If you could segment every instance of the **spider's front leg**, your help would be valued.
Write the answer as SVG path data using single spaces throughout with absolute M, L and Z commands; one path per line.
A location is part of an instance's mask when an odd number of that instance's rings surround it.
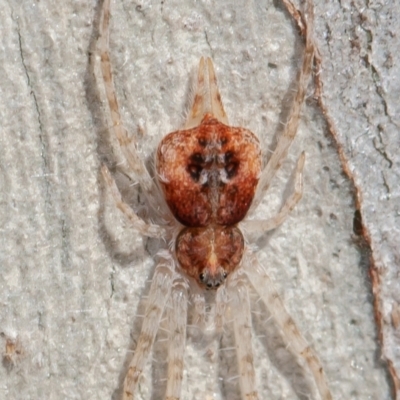
M 332 400 L 332 396 L 330 392 L 322 365 L 317 356 L 302 335 L 296 325 L 293 319 L 287 311 L 277 291 L 274 286 L 272 281 L 259 263 L 257 259 L 254 255 L 247 255 L 245 262 L 244 271 L 248 277 L 252 285 L 269 310 L 271 314 L 287 340 L 289 346 L 296 355 L 304 359 L 310 370 L 314 378 L 315 384 L 322 400 Z
M 186 281 L 182 279 L 174 281 L 171 296 L 171 300 L 167 311 L 169 322 L 169 335 L 168 358 L 168 375 L 166 395 L 166 400 L 176 400 L 180 399 L 181 388 L 182 384 L 184 364 L 184 357 L 186 342 L 187 314 L 188 304 L 188 285 Z

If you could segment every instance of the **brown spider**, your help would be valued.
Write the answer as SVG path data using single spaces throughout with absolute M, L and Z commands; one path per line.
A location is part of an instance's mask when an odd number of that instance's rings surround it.
M 305 159 L 303 151 L 296 166 L 294 191 L 274 218 L 263 220 L 246 220 L 246 216 L 259 204 L 284 158 L 297 130 L 301 108 L 310 76 L 314 53 L 312 34 L 313 15 L 311 1 L 307 1 L 307 21 L 287 0 L 282 1 L 291 13 L 301 23 L 305 34 L 305 52 L 292 108 L 284 132 L 267 164 L 263 168 L 259 141 L 254 134 L 243 128 L 229 126 L 218 88 L 213 65 L 210 58 L 200 60 L 195 98 L 184 128 L 164 137 L 157 149 L 155 164 L 155 181 L 150 175 L 122 124 L 113 82 L 108 48 L 110 0 L 104 0 L 100 42 L 101 68 L 114 131 L 126 160 L 145 194 L 149 206 L 160 218 L 160 225 L 149 223 L 140 218 L 122 199 L 118 189 L 107 167 L 103 165 L 102 173 L 119 209 L 128 217 L 138 232 L 145 236 L 165 239 L 169 247 L 158 252 L 156 269 L 152 281 L 141 333 L 124 382 L 123 399 L 134 399 L 139 379 L 150 354 L 162 317 L 166 313 L 170 322 L 167 387 L 165 398 L 171 400 L 180 399 L 186 336 L 188 303 L 190 298 L 200 319 L 205 320 L 205 289 L 215 290 L 216 311 L 215 320 L 217 328 L 223 327 L 225 311 L 234 310 L 234 329 L 242 399 L 258 399 L 251 343 L 251 318 L 248 285 L 253 287 L 268 308 L 295 353 L 305 360 L 312 374 L 321 399 L 330 400 L 331 396 L 321 364 L 287 312 L 270 279 L 246 244 L 247 234 L 260 235 L 280 225 L 302 196 L 302 175 Z

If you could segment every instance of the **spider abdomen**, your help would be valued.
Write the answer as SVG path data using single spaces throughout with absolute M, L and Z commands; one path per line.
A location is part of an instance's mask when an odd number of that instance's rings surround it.
M 261 170 L 261 154 L 258 138 L 251 132 L 243 128 L 231 127 L 224 124 L 210 114 L 206 114 L 199 125 L 195 128 L 173 132 L 166 136 L 160 143 L 157 153 L 157 171 L 162 189 L 167 203 L 176 219 L 184 225 L 190 227 L 204 227 L 214 224 L 224 226 L 229 226 L 239 223 L 245 216 L 253 199 Z

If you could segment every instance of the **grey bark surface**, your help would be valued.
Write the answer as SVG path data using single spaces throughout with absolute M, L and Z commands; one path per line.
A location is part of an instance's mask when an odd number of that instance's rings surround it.
M 95 1 L 0 1 L 1 36 L 0 67 L 0 341 L 0 399 L 117 399 L 139 332 L 157 243 L 140 237 L 114 205 L 99 172 L 102 161 L 112 167 L 124 197 L 131 205 L 141 207 L 140 191 L 124 176 L 120 156 L 107 124 L 107 112 L 98 65 L 88 62 L 96 50 L 100 4 Z M 273 215 L 290 192 L 291 174 L 301 150 L 306 152 L 304 197 L 283 226 L 255 243 L 259 258 L 274 281 L 296 323 L 322 360 L 334 399 L 391 399 L 393 389 L 384 358 L 400 371 L 399 209 L 400 155 L 399 115 L 400 73 L 399 8 L 395 1 L 328 1 L 315 4 L 315 37 L 321 53 L 325 103 L 362 197 L 361 215 L 371 238 L 372 255 L 381 280 L 378 294 L 383 328 L 383 349 L 379 344 L 373 309 L 373 298 L 368 272 L 368 255 L 358 244 L 352 229 L 354 210 L 353 188 L 343 173 L 334 141 L 327 131 L 324 119 L 311 98 L 307 103 L 298 135 L 269 192 L 257 211 L 258 219 Z M 190 101 L 199 57 L 210 56 L 214 62 L 225 107 L 231 124 L 247 127 L 259 136 L 267 159 L 279 133 L 289 105 L 303 46 L 295 27 L 278 2 L 180 1 L 120 1 L 112 2 L 111 57 L 124 126 L 137 138 L 140 151 L 151 167 L 153 152 L 162 136 L 182 126 Z M 252 294 L 255 362 L 260 398 L 305 399 L 313 390 L 309 374 L 269 319 L 268 311 Z M 229 323 L 223 337 L 190 329 L 185 360 L 183 399 L 240 399 Z M 165 334 L 162 330 L 140 387 L 139 398 L 161 399 L 165 381 Z

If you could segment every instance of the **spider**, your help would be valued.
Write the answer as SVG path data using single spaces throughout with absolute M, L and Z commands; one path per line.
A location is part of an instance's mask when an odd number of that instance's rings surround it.
M 149 208 L 158 218 L 159 224 L 150 223 L 139 217 L 123 199 L 108 168 L 103 164 L 101 171 L 107 186 L 111 192 L 117 206 L 131 222 L 138 232 L 147 237 L 164 239 L 168 246 L 157 253 L 157 262 L 148 297 L 148 302 L 140 335 L 124 381 L 123 400 L 133 399 L 143 370 L 148 359 L 163 315 L 167 315 L 171 332 L 168 345 L 168 374 L 165 398 L 169 400 L 180 399 L 183 375 L 188 306 L 191 300 L 200 325 L 206 318 L 205 296 L 206 290 L 215 292 L 215 326 L 221 330 L 227 310 L 234 310 L 234 331 L 241 393 L 242 399 L 253 400 L 258 399 L 251 343 L 251 312 L 248 287 L 253 287 L 267 307 L 286 338 L 293 352 L 304 359 L 310 370 L 320 397 L 324 400 L 332 399 L 321 363 L 299 331 L 286 309 L 273 284 L 247 243 L 250 235 L 260 235 L 279 226 L 302 197 L 302 173 L 305 161 L 304 151 L 299 157 L 295 171 L 294 190 L 275 217 L 265 220 L 247 220 L 247 216 L 256 208 L 285 157 L 297 131 L 300 112 L 311 73 L 315 49 L 312 37 L 313 14 L 311 0 L 307 1 L 307 19 L 287 0 L 282 1 L 302 29 L 305 37 L 305 51 L 292 106 L 285 130 L 279 139 L 275 150 L 263 168 L 259 140 L 247 129 L 229 126 L 219 91 L 213 64 L 210 58 L 201 58 L 197 78 L 197 88 L 192 106 L 183 129 L 165 135 L 156 150 L 154 179 L 140 158 L 134 142 L 123 127 L 113 82 L 109 51 L 110 0 L 104 0 L 99 44 L 103 79 L 114 132 L 127 163 L 143 191 Z

